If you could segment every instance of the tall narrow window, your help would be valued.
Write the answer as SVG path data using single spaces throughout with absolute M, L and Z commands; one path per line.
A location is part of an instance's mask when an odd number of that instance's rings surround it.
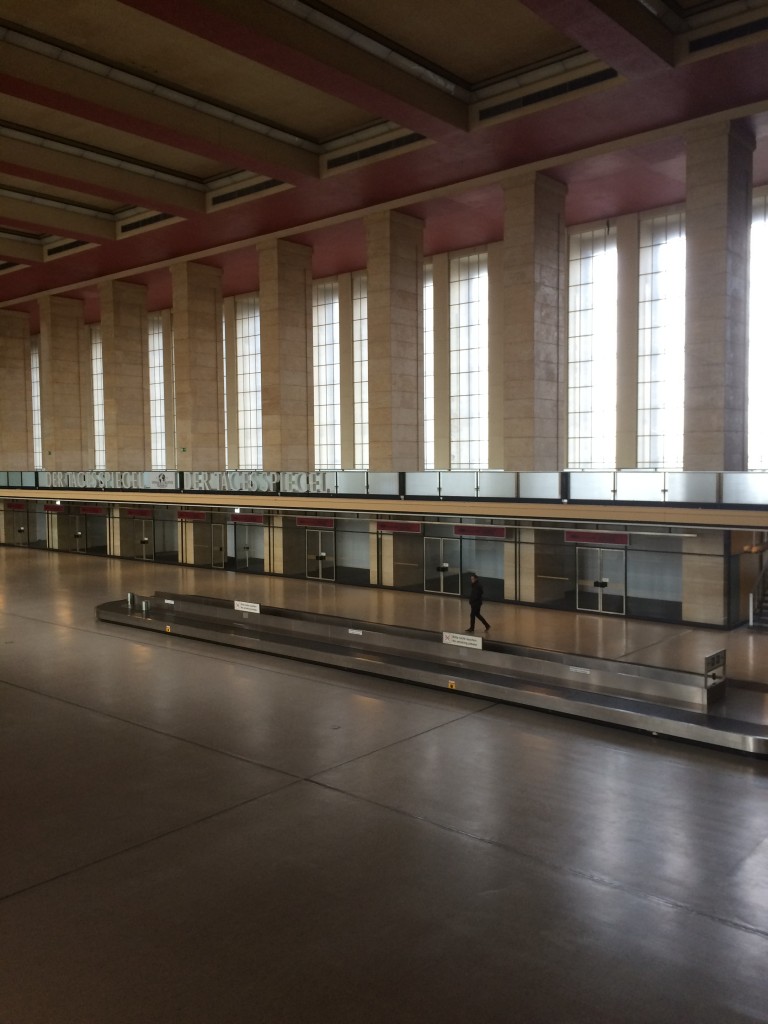
M 33 450 L 34 470 L 43 470 L 42 429 L 40 375 L 40 356 L 39 341 L 36 337 L 32 342 L 30 351 L 31 373 L 32 428 L 33 432 Z
M 475 469 L 488 468 L 488 284 L 487 253 L 452 258 L 450 262 L 450 408 L 451 430 L 451 469 Z
M 423 302 L 423 362 L 424 390 L 423 409 L 424 435 L 424 469 L 434 469 L 435 461 L 434 432 L 435 422 L 435 407 L 434 384 L 435 377 L 434 356 L 434 289 L 432 264 L 427 264 L 424 269 Z
M 260 311 L 258 296 L 238 296 L 235 301 L 238 405 L 238 438 L 239 464 L 241 469 L 261 469 L 263 464 L 261 367 L 260 346 Z
M 339 335 L 339 300 L 338 285 L 335 281 L 319 282 L 313 286 L 313 359 L 314 381 L 314 435 L 315 469 L 340 469 L 341 450 L 340 435 L 340 358 Z
M 100 325 L 95 325 L 90 328 L 91 347 L 93 414 L 94 448 L 94 468 L 100 470 L 106 469 L 105 419 L 104 392 L 103 357 L 101 330 Z
M 367 469 L 369 465 L 368 373 L 368 327 L 367 304 L 367 275 L 363 272 L 352 275 L 352 294 L 354 401 L 354 435 L 355 469 Z
M 680 469 L 683 463 L 685 336 L 685 248 L 684 219 L 682 213 L 644 218 L 640 226 L 640 278 L 638 360 L 638 467 Z
M 573 234 L 570 240 L 569 282 L 568 457 L 570 468 L 615 468 L 616 448 L 617 353 L 617 255 L 615 233 L 607 228 Z
M 751 233 L 750 276 L 748 374 L 748 469 L 768 469 L 768 404 L 765 400 L 765 382 L 768 375 L 768 290 L 762 284 L 768 277 L 768 195 L 755 198 Z
M 164 365 L 163 326 L 162 313 L 149 313 L 147 322 L 148 342 L 149 393 L 150 428 L 151 468 L 157 472 L 167 469 L 165 415 L 165 388 Z
M 224 454 L 225 460 L 225 469 L 229 470 L 233 468 L 230 464 L 229 449 L 229 425 L 228 394 L 227 387 L 228 383 L 227 366 L 227 353 L 228 349 L 227 328 L 227 317 L 222 309 L 222 344 L 221 348 L 222 366 L 223 411 Z

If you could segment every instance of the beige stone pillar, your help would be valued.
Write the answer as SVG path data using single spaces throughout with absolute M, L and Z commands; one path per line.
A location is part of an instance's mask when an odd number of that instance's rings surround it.
M 565 433 L 567 367 L 566 236 L 564 216 L 565 186 L 533 171 L 505 184 L 504 261 L 505 326 L 503 448 L 503 470 L 559 471 L 566 461 Z
M 221 291 L 221 270 L 195 263 L 181 263 L 171 267 L 173 291 L 173 328 L 175 377 L 177 470 L 218 470 L 225 468 L 222 304 Z
M 397 212 L 385 211 L 366 217 L 368 282 L 368 382 L 370 470 L 384 472 L 419 470 L 423 464 L 423 223 Z
M 311 326 L 311 249 L 282 239 L 264 243 L 260 250 L 260 287 L 263 463 L 265 471 L 306 471 L 314 468 L 313 408 Z
M 724 627 L 727 623 L 727 570 L 725 537 L 721 531 L 705 530 L 695 536 L 683 539 L 682 580 L 682 619 L 687 622 L 699 622 Z
M 0 310 L 0 376 L 2 383 L 0 394 L 0 465 L 3 470 L 30 470 L 34 468 L 29 318 L 27 314 Z
M 753 135 L 738 124 L 718 123 L 689 130 L 687 149 L 686 250 L 686 330 L 684 470 L 746 470 L 747 452 L 747 338 L 749 255 L 752 203 L 752 171 Z
M 93 400 L 90 341 L 90 334 L 83 322 L 83 306 L 80 300 L 54 296 L 44 296 L 39 300 L 40 320 L 40 387 L 43 466 L 47 470 L 86 470 L 94 468 Z
M 118 281 L 104 281 L 99 286 L 104 395 L 105 463 L 108 470 L 143 470 L 151 467 L 148 379 L 146 288 L 142 285 Z

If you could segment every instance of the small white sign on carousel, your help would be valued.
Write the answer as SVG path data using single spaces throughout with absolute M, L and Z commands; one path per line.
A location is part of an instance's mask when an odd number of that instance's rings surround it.
M 467 648 L 482 649 L 482 638 L 468 635 L 463 633 L 459 633 L 443 632 L 442 637 L 442 643 Z
M 239 601 L 235 601 L 234 606 L 235 610 L 246 612 L 260 613 L 260 604 L 256 603 Z

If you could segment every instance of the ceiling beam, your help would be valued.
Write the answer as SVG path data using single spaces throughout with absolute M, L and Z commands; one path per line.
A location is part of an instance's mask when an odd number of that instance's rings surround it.
M 230 169 L 245 169 L 284 181 L 304 180 L 319 175 L 319 160 L 316 154 L 280 140 L 106 76 L 0 41 L 0 92 L 52 109 L 213 160 Z
M 331 33 L 264 0 L 187 0 L 183 3 L 170 3 L 166 0 L 123 0 L 127 5 L 192 34 L 199 36 L 343 101 L 433 139 L 469 129 L 468 104 L 447 91 L 346 39 Z
M 205 195 L 203 191 L 100 161 L 54 148 L 5 136 L 0 131 L 0 170 L 30 180 L 112 200 L 123 205 L 132 205 L 182 216 L 205 212 Z
M 29 231 L 40 234 L 49 234 L 95 242 L 112 241 L 116 239 L 115 221 L 62 206 L 44 203 L 38 203 L 31 199 L 0 194 L 0 231 L 3 225 L 20 230 Z
M 27 264 L 43 262 L 44 258 L 43 246 L 41 242 L 32 241 L 11 238 L 0 233 L 0 259 Z
M 523 4 L 534 13 L 627 78 L 638 78 L 667 70 L 675 64 L 675 36 L 642 3 L 623 0 L 522 0 Z

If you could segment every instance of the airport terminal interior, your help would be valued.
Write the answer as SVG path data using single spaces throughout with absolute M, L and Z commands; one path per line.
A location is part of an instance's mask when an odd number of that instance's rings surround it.
M 306 0 L 4 0 L 0 10 L 0 1016 L 2 1024 L 505 1022 L 581 1024 L 751 1024 L 768 1021 L 768 141 L 768 4 L 758 0 L 428 0 L 421 3 Z

